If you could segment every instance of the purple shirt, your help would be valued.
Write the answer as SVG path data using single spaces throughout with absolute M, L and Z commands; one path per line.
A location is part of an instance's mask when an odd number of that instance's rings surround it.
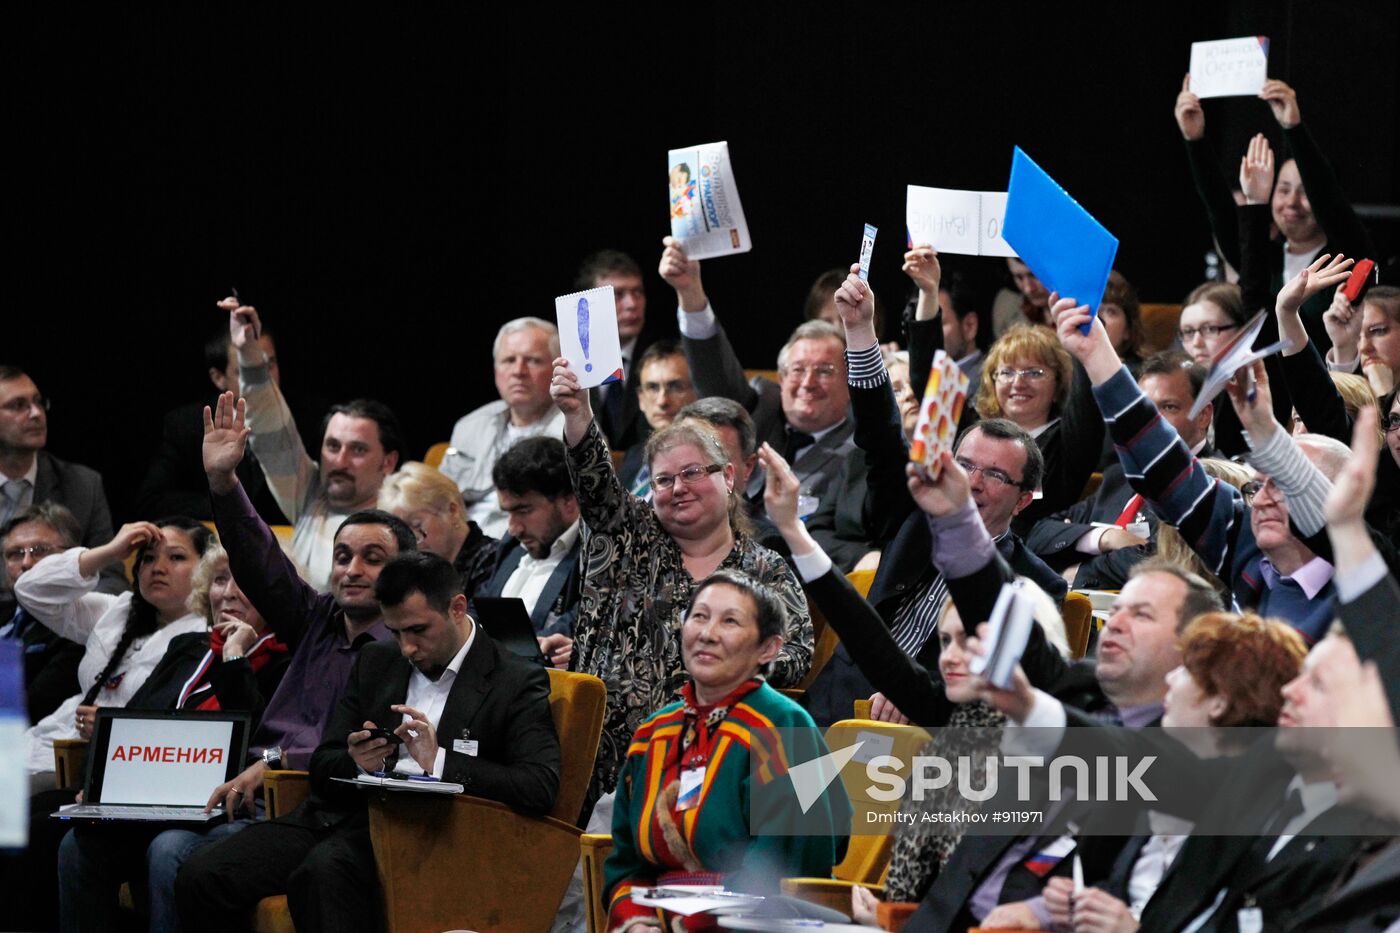
M 350 643 L 343 614 L 331 595 L 319 593 L 302 579 L 239 485 L 227 495 L 211 494 L 216 524 L 236 582 L 269 626 L 292 650 L 292 660 L 279 686 L 268 703 L 250 744 L 250 752 L 257 757 L 268 747 L 281 747 L 284 767 L 305 771 L 346 686 L 359 650 L 365 643 L 389 637 L 381 619 Z

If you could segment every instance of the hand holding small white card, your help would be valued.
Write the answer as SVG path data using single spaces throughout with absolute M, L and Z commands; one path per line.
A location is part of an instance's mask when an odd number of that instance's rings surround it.
M 994 686 L 1002 690 L 1010 689 L 1015 669 L 1025 649 L 1034 620 L 1032 599 L 1025 591 L 1026 583 L 1019 580 L 1003 585 L 988 622 L 988 632 L 983 641 L 986 653 L 971 660 L 969 670 L 975 675 L 981 676 Z
M 561 356 L 568 360 L 583 389 L 623 379 L 622 357 L 617 326 L 615 297 L 613 286 L 604 286 L 555 298 Z

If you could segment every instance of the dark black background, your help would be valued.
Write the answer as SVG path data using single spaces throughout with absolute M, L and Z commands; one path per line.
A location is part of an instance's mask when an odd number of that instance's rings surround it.
M 1194 40 L 1258 33 L 1272 37 L 1270 72 L 1298 88 L 1302 111 L 1356 204 L 1396 205 L 1399 13 L 1396 3 L 1229 2 L 1197 4 L 756 4 L 468 8 L 354 13 L 347 7 L 104 14 L 5 13 L 3 30 L 7 254 L 0 359 L 25 366 L 54 401 L 50 449 L 103 470 L 117 518 L 124 519 L 167 408 L 208 391 L 198 347 L 222 321 L 212 304 L 236 285 L 279 334 L 286 392 L 305 422 L 330 401 L 373 394 L 400 412 L 414 454 L 447 436 L 454 419 L 493 396 L 488 343 L 501 322 L 524 313 L 552 317 L 552 296 L 570 290 L 578 259 L 603 245 L 631 251 L 646 270 L 653 329 L 673 330 L 673 298 L 654 272 L 665 227 L 663 160 L 667 148 L 727 138 L 756 249 L 705 265 L 706 285 L 748 365 L 769 367 L 815 275 L 855 258 L 864 221 L 881 226 L 871 279 L 887 304 L 899 304 L 905 184 L 1004 189 L 1013 144 L 1020 144 L 1122 240 L 1118 264 L 1147 300 L 1178 301 L 1200 279 L 1209 239 L 1170 112 Z M 1207 128 L 1232 172 L 1252 131 L 1278 132 L 1262 101 L 1207 101 Z M 1396 252 L 1394 220 L 1371 224 L 1385 256 Z

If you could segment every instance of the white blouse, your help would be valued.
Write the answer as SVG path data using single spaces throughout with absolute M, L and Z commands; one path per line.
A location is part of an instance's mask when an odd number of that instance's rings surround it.
M 81 690 L 27 731 L 27 757 L 30 773 L 54 770 L 53 740 L 79 738 L 75 722 L 76 710 L 87 690 L 107 664 L 123 633 L 133 594 L 112 595 L 94 592 L 100 576 L 82 577 L 77 563 L 84 548 L 76 547 L 43 559 L 19 578 L 14 589 L 19 603 L 35 618 L 62 637 L 84 645 L 86 650 L 77 670 Z M 97 706 L 124 707 L 158 664 L 173 638 L 183 634 L 203 631 L 208 626 L 204 617 L 190 613 L 148 635 L 134 640 L 114 673 L 117 686 L 100 690 L 93 702 Z

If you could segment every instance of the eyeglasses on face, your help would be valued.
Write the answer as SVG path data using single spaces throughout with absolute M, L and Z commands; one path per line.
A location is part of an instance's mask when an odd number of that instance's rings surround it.
M 657 474 L 652 477 L 651 482 L 654 489 L 668 491 L 673 488 L 678 479 L 688 486 L 696 484 L 707 475 L 717 473 L 723 470 L 723 464 L 710 464 L 705 466 L 694 466 L 688 467 L 675 474 Z
M 36 558 L 40 559 L 64 549 L 60 546 L 44 544 L 29 546 L 17 546 L 4 550 L 3 557 L 8 562 L 20 562 L 28 555 L 32 555 Z
M 981 467 L 964 458 L 956 458 L 957 464 L 965 470 L 970 478 L 980 472 L 985 480 L 995 485 L 1021 487 L 1021 482 L 1013 479 L 1009 474 L 995 467 Z
M 995 371 L 994 376 L 995 381 L 1002 384 L 1009 384 L 1013 382 L 1019 377 L 1031 382 L 1038 382 L 1044 379 L 1048 374 L 1044 369 L 1034 368 L 1019 370 L 1006 368 Z
M 1251 504 L 1258 493 L 1268 488 L 1272 494 L 1277 494 L 1278 488 L 1271 477 L 1266 477 L 1261 480 L 1257 479 L 1245 483 L 1240 488 L 1246 504 Z
M 1229 324 L 1204 324 L 1197 327 L 1183 327 L 1179 329 L 1179 335 L 1182 341 L 1186 342 L 1195 338 L 1197 334 L 1209 339 L 1213 338 L 1222 333 L 1238 328 L 1238 324 L 1231 323 Z
M 839 368 L 835 364 L 825 363 L 810 367 L 800 364 L 796 364 L 785 367 L 780 371 L 783 378 L 790 381 L 801 382 L 805 380 L 809 373 L 813 374 L 819 381 L 826 382 L 836 378 L 839 372 Z
M 1386 415 L 1383 423 L 1384 429 L 1384 433 L 1389 434 L 1400 430 L 1400 412 L 1391 412 Z

